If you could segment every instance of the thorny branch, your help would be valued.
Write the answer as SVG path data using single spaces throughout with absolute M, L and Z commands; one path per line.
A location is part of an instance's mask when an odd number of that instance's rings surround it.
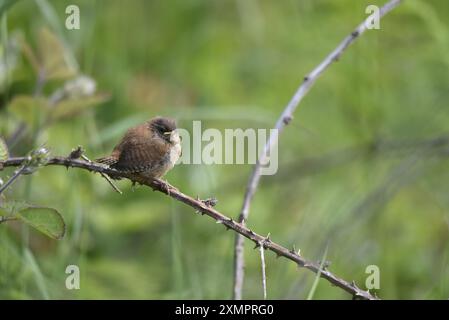
M 294 249 L 290 250 L 272 241 L 269 236 L 264 237 L 256 233 L 244 225 L 235 221 L 216 210 L 211 206 L 217 201 L 204 201 L 190 197 L 164 181 L 158 179 L 154 180 L 131 174 L 123 173 L 100 164 L 93 163 L 78 159 L 74 159 L 70 157 L 50 157 L 44 166 L 50 166 L 54 165 L 84 169 L 89 171 L 107 175 L 116 178 L 127 178 L 133 182 L 148 186 L 173 198 L 193 208 L 197 211 L 210 217 L 220 224 L 238 233 L 255 243 L 255 248 L 262 247 L 273 252 L 278 256 L 281 256 L 294 262 L 299 266 L 307 269 L 317 274 L 319 273 L 321 278 L 325 279 L 331 283 L 347 292 L 356 298 L 370 300 L 375 300 L 378 298 L 361 289 L 353 282 L 348 282 L 343 279 L 338 277 L 326 269 L 321 269 L 319 262 L 313 262 L 308 260 L 303 257 Z M 22 166 L 28 157 L 16 157 L 4 161 L 0 161 L 0 172 L 6 167 L 15 167 Z
M 276 132 L 271 134 L 265 146 L 263 151 L 254 167 L 248 182 L 243 202 L 238 221 L 244 225 L 247 220 L 249 215 L 250 205 L 259 183 L 261 174 L 261 164 L 265 163 L 271 149 L 277 142 L 278 134 L 290 123 L 293 118 L 293 114 L 299 104 L 320 75 L 334 62 L 338 60 L 343 52 L 362 34 L 367 30 L 367 26 L 373 20 L 370 15 L 328 55 L 318 66 L 305 76 L 303 81 L 282 113 L 275 125 Z M 244 254 L 243 237 L 237 233 L 235 243 L 234 272 L 234 286 L 233 295 L 234 299 L 241 299 L 244 275 Z M 390 0 L 379 10 L 379 18 L 381 18 L 401 3 L 402 0 Z

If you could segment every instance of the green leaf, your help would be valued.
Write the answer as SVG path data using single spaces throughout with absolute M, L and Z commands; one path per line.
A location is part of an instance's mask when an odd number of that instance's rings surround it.
M 14 216 L 18 219 L 50 237 L 57 240 L 62 239 L 65 233 L 66 226 L 64 221 L 60 213 L 54 208 L 33 206 L 28 206 L 14 213 Z
M 23 95 L 16 95 L 13 99 L 8 106 L 8 110 L 13 114 L 19 119 L 23 121 L 31 127 L 35 124 L 35 117 L 39 116 L 42 112 L 46 106 L 47 102 L 44 98 L 36 98 L 31 96 Z
M 78 63 L 73 52 L 64 37 L 66 31 L 64 23 L 61 21 L 58 10 L 56 10 L 50 2 L 46 0 L 35 0 L 37 5 L 40 10 L 43 17 L 51 28 L 58 36 L 58 41 L 63 48 L 62 54 L 64 55 L 64 59 L 66 64 L 69 69 L 76 72 L 79 68 Z
M 0 161 L 4 161 L 8 159 L 9 158 L 9 154 L 7 146 L 5 142 L 1 137 L 0 140 Z
M 94 95 L 89 97 L 71 99 L 65 100 L 57 104 L 53 111 L 51 115 L 53 121 L 59 120 L 70 119 L 75 116 L 83 112 L 89 108 L 96 106 L 108 100 L 110 95 L 106 93 L 98 93 Z
M 38 47 L 39 57 L 45 71 L 46 79 L 66 79 L 76 75 L 76 70 L 71 66 L 67 62 L 65 54 L 65 48 L 61 40 L 51 31 L 47 28 L 42 28 L 38 34 Z

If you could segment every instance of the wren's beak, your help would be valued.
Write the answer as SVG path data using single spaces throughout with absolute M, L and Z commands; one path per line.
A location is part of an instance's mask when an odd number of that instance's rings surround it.
M 174 131 L 168 131 L 170 132 L 165 132 L 162 134 L 167 135 L 172 135 L 170 134 Z

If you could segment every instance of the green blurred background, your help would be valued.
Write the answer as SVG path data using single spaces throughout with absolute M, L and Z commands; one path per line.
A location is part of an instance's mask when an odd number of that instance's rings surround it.
M 0 135 L 15 143 L 9 146 L 11 155 L 21 156 L 45 142 L 54 155 L 67 155 L 75 146 L 82 145 L 91 159 L 108 153 L 128 127 L 159 114 L 176 118 L 180 127 L 191 128 L 192 120 L 201 120 L 204 128 L 271 128 L 305 75 L 366 17 L 365 8 L 370 4 L 382 5 L 385 1 L 323 0 L 258 1 L 254 0 L 215 1 L 181 0 L 164 1 L 76 0 L 2 0 L 1 4 Z M 380 270 L 380 297 L 390 299 L 446 299 L 449 295 L 448 247 L 449 233 L 448 110 L 449 88 L 449 1 L 440 0 L 407 0 L 381 21 L 381 29 L 367 32 L 319 79 L 280 138 L 278 175 L 263 177 L 247 225 L 286 247 L 296 246 L 306 258 L 320 261 L 327 245 L 331 271 L 365 289 L 366 266 L 377 265 Z M 0 224 L 0 299 L 227 299 L 231 297 L 234 233 L 166 196 L 141 186 L 133 190 L 129 181 L 117 182 L 124 194 L 116 194 L 102 177 L 79 170 L 51 166 L 21 179 L 7 191 L 5 197 L 58 208 L 68 225 L 64 239 L 55 241 L 16 222 Z M 165 178 L 188 195 L 218 198 L 217 209 L 232 218 L 238 215 L 251 165 L 178 165 Z M 268 299 L 305 299 L 309 294 L 316 275 L 270 253 L 266 253 Z M 57 107 L 58 116 L 48 120 L 54 110 L 47 100 L 67 82 L 82 73 L 97 82 L 95 95 L 75 95 Z M 243 298 L 263 298 L 259 253 L 248 241 L 246 248 L 246 273 Z M 313 299 L 351 299 L 349 295 L 321 279 Z M 81 269 L 81 290 L 67 290 L 65 268 L 74 263 Z M 81 30 L 65 29 L 66 6 L 78 4 L 81 16 Z M 0 172 L 3 181 L 12 173 L 10 169 Z

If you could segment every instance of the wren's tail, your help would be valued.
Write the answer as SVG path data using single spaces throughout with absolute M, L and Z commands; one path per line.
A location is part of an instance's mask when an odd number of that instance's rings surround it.
M 117 158 L 116 158 L 112 156 L 106 156 L 108 157 L 104 157 L 96 159 L 95 161 L 99 163 L 105 164 L 109 166 L 111 166 L 116 163 L 117 163 Z
M 96 159 L 95 161 L 99 163 L 101 163 L 107 165 L 111 168 L 115 169 L 114 166 L 118 161 L 117 157 L 115 157 L 111 155 L 111 156 L 104 157 Z M 119 180 L 121 179 L 121 177 L 109 173 L 107 174 L 110 178 L 114 179 Z

